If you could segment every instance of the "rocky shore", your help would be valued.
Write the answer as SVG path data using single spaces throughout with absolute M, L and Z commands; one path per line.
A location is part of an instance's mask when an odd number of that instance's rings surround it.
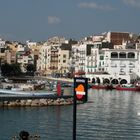
M 0 107 L 35 107 L 48 106 L 63 105 L 69 105 L 73 104 L 73 98 L 68 98 L 66 99 L 62 98 L 59 98 L 55 99 L 29 99 L 23 100 L 7 101 L 1 101 L 0 103 Z

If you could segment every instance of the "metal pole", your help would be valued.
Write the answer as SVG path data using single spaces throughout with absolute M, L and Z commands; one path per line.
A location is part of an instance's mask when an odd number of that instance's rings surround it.
M 77 108 L 76 95 L 74 91 L 73 105 L 73 140 L 76 140 L 76 116 Z

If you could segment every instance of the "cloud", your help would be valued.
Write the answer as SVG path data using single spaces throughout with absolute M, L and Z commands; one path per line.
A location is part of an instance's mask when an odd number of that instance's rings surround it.
M 114 8 L 109 5 L 99 5 L 93 2 L 89 3 L 85 2 L 86 3 L 80 3 L 77 5 L 81 8 L 87 8 L 94 9 L 107 11 L 114 10 Z
M 61 22 L 60 18 L 59 18 L 55 16 L 48 16 L 48 23 L 51 24 L 59 24 Z
M 140 7 L 140 0 L 123 0 L 124 3 L 128 5 L 130 5 L 136 7 Z

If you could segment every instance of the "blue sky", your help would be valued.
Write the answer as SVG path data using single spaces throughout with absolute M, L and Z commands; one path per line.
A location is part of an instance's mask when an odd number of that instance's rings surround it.
M 42 41 L 46 40 L 51 37 L 56 36 L 63 36 L 67 39 L 71 38 L 75 39 L 79 39 L 87 36 L 99 34 L 103 32 L 112 31 L 122 31 L 127 32 L 140 33 L 140 0 L 0 0 L 0 37 L 10 40 L 24 41 L 28 40 L 37 41 Z

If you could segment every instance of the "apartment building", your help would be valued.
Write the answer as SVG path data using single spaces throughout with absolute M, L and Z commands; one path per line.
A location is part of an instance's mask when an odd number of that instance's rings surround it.
M 5 62 L 5 53 L 6 45 L 4 44 L 6 44 L 4 40 L 0 38 L 0 64 Z
M 17 47 L 19 43 L 18 42 L 14 42 L 6 41 L 6 45 L 5 58 L 5 62 L 9 64 L 16 63 L 16 57 Z
M 92 73 L 100 71 L 100 72 L 104 71 L 104 51 L 102 51 L 103 46 L 105 48 L 109 48 L 109 45 L 107 44 L 105 45 L 104 46 L 102 42 L 98 40 L 98 41 L 94 39 L 94 42 L 87 42 L 87 41 L 77 44 L 73 45 L 72 48 L 72 62 L 74 70 L 76 73 L 79 72 L 85 72 L 86 74 L 88 73 Z
M 54 43 L 55 42 L 50 42 L 50 39 L 49 42 L 44 43 L 44 44 L 40 49 L 39 58 L 37 64 L 37 70 L 41 72 L 41 73 L 45 75 L 47 74 L 51 74 L 55 73 L 62 74 L 67 73 L 69 70 L 69 66 L 71 45 L 67 43 L 58 42 Z
M 20 65 L 21 67 L 22 72 L 26 72 L 26 68 L 28 64 L 34 64 L 34 54 L 31 53 L 31 51 L 26 45 L 22 44 L 18 44 L 17 48 L 16 57 L 17 63 L 22 64 Z
M 84 72 L 85 72 L 86 67 L 85 62 L 86 64 L 86 55 L 87 45 L 82 43 L 78 43 L 80 44 L 76 44 L 72 46 L 72 62 L 74 70 L 75 73 Z

